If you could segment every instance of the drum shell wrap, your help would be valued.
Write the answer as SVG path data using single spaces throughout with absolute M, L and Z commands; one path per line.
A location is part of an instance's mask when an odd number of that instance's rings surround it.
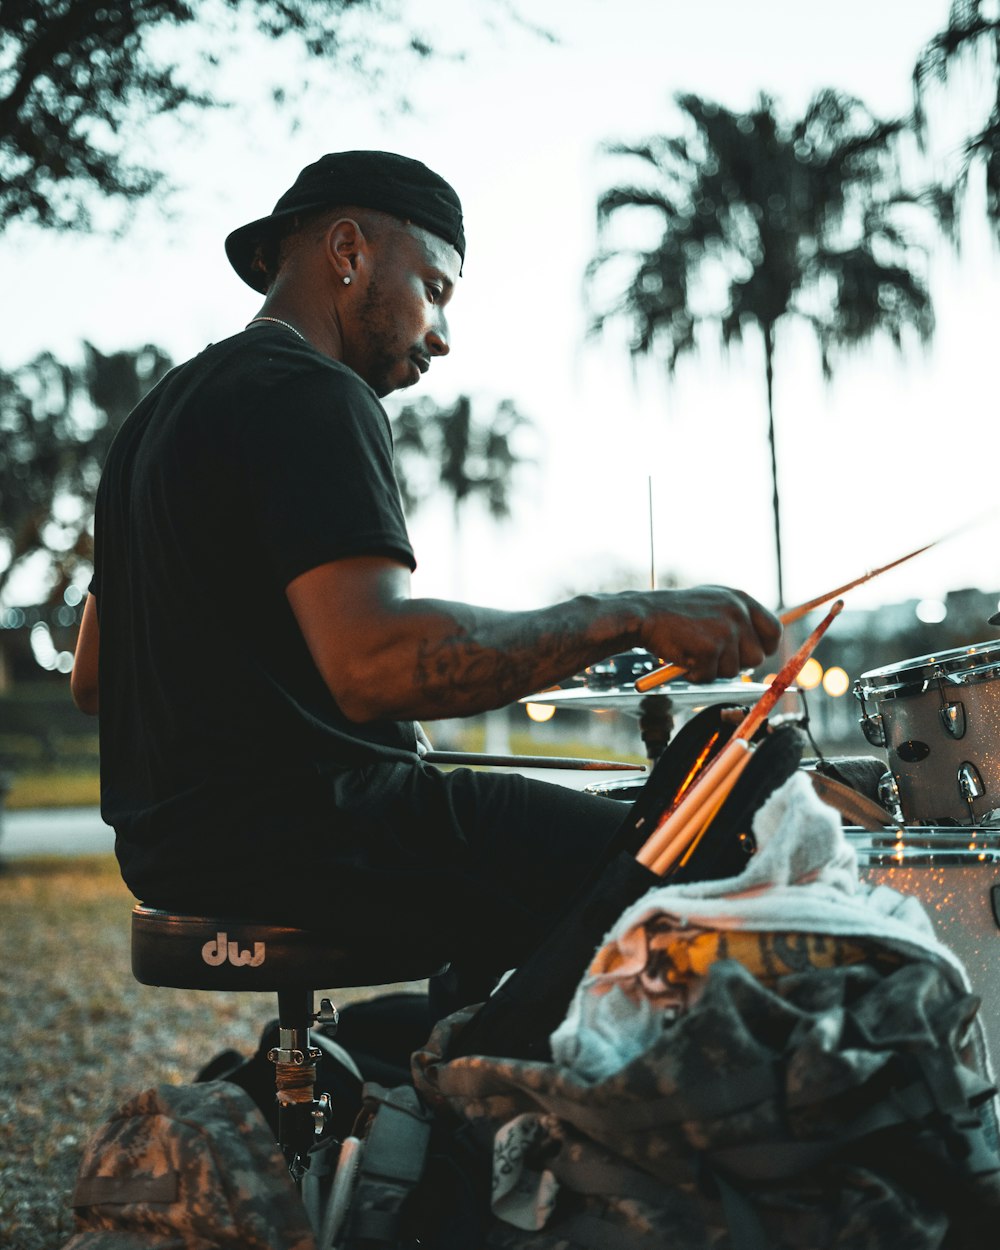
M 902 819 L 908 824 L 944 824 L 977 825 L 996 822 L 1000 814 L 1000 643 L 990 642 L 923 657 L 861 675 L 853 689 L 863 708 L 862 726 L 873 745 L 884 739 L 888 768 L 895 783 Z M 964 779 L 973 778 L 972 794 Z
M 860 880 L 872 885 L 884 885 L 921 901 L 934 927 L 937 939 L 963 962 L 974 993 L 982 999 L 979 1013 L 994 1070 L 1000 1062 L 1000 834 L 994 830 L 970 830 L 959 835 L 955 829 L 929 830 L 921 826 L 905 830 L 909 839 L 893 842 L 858 829 L 845 831 L 857 854 Z

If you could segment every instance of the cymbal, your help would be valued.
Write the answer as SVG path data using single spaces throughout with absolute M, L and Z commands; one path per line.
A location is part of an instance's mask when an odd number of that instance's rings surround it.
M 693 710 L 722 703 L 753 705 L 768 687 L 764 684 L 738 680 L 720 679 L 710 683 L 694 683 L 675 680 L 648 695 L 637 692 L 631 682 L 628 686 L 597 689 L 585 686 L 546 691 L 521 698 L 520 703 L 533 703 L 591 711 L 618 711 L 640 714 L 642 702 L 648 699 L 667 698 L 676 709 Z

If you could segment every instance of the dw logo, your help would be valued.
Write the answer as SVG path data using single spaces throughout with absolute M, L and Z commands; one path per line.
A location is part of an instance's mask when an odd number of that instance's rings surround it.
M 253 952 L 240 950 L 236 941 L 227 941 L 227 934 L 223 931 L 217 933 L 216 938 L 205 943 L 201 952 L 203 961 L 210 966 L 216 967 L 228 962 L 234 966 L 247 966 L 256 968 L 262 965 L 265 959 L 265 943 L 254 941 Z

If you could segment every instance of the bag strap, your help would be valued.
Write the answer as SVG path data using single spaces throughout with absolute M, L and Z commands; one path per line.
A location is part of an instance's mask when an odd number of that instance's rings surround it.
M 782 1086 L 778 1068 L 773 1062 L 715 1077 L 688 1085 L 670 1095 L 615 1105 L 613 1116 L 615 1126 L 624 1132 L 650 1129 L 666 1121 L 716 1117 L 734 1113 L 776 1095 Z M 608 1113 L 605 1107 L 593 1108 L 581 1102 L 570 1102 L 564 1097 L 529 1087 L 522 1092 L 534 1104 L 570 1122 L 589 1135 L 600 1137 L 600 1130 L 608 1126 Z M 488 1098 L 492 1090 L 484 1088 L 482 1070 L 469 1063 L 454 1064 L 445 1081 L 439 1082 L 439 1091 L 447 1100 L 478 1101 Z M 500 1080 L 495 1092 L 510 1092 L 509 1082 Z
M 401 1222 L 405 1203 L 423 1176 L 431 1133 L 432 1117 L 411 1086 L 389 1089 L 369 1081 L 362 1090 L 365 1107 L 373 1109 L 364 1141 L 350 1210 L 345 1247 L 395 1247 L 401 1239 Z

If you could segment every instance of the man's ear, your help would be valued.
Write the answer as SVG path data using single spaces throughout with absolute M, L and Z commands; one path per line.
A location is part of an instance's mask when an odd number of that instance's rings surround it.
M 334 270 L 337 280 L 342 282 L 346 279 L 353 279 L 360 268 L 367 266 L 370 253 L 370 246 L 360 224 L 352 218 L 341 218 L 330 226 L 327 236 L 327 256 Z

